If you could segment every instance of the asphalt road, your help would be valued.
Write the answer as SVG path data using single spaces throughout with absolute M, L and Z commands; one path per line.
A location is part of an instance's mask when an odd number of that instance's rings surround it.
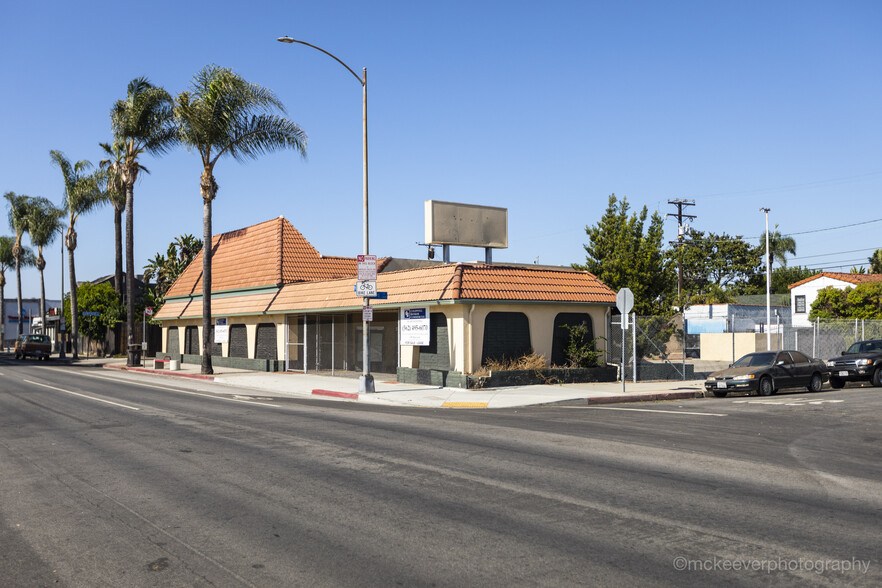
M 0 359 L 0 575 L 3 586 L 632 586 L 881 585 L 882 577 L 882 390 L 869 388 L 779 395 L 593 407 L 542 407 L 512 410 L 411 409 L 310 400 L 266 399 L 214 395 L 212 386 L 101 370 Z

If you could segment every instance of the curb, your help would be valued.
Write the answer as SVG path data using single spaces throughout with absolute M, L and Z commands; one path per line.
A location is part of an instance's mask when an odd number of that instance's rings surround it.
M 360 399 L 358 393 L 350 393 L 333 391 L 329 390 L 319 389 L 313 389 L 311 394 L 316 395 L 341 398 L 356 400 Z
M 697 391 L 671 392 L 666 392 L 639 394 L 633 394 L 622 396 L 596 396 L 545 403 L 541 404 L 544 406 L 565 405 L 589 405 L 612 404 L 639 402 L 664 401 L 701 398 L 705 397 L 704 391 Z
M 128 371 L 144 373 L 155 375 L 210 381 L 214 381 L 215 377 L 214 375 L 193 374 L 181 373 L 175 373 L 145 368 L 112 365 L 106 364 L 102 364 L 101 367 L 105 369 L 114 369 L 122 371 Z

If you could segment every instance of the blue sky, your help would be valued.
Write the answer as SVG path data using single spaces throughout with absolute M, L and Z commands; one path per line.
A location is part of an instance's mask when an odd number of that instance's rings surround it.
M 49 164 L 49 150 L 60 149 L 71 159 L 101 160 L 98 143 L 110 140 L 109 110 L 133 77 L 144 76 L 176 95 L 205 64 L 216 63 L 274 91 L 309 136 L 308 158 L 284 151 L 251 162 L 221 161 L 214 172 L 220 187 L 213 214 L 215 234 L 285 215 L 323 254 L 352 256 L 361 252 L 361 89 L 355 78 L 331 59 L 307 47 L 277 43 L 277 36 L 287 35 L 324 47 L 357 71 L 368 67 L 372 254 L 423 258 L 423 201 L 432 199 L 507 207 L 509 211 L 509 249 L 494 252 L 494 260 L 566 265 L 584 260 L 585 226 L 598 222 L 611 192 L 664 214 L 675 211 L 668 199 L 694 199 L 695 229 L 759 238 L 765 227 L 760 207 L 771 207 L 770 222 L 797 240 L 796 264 L 847 271 L 882 246 L 882 108 L 882 3 L 871 1 L 604 2 L 592 1 L 305 2 L 157 1 L 149 3 L 47 1 L 6 3 L 0 38 L 0 189 L 61 201 L 61 173 Z M 142 163 L 151 171 L 135 187 L 135 260 L 139 267 L 181 233 L 202 234 L 198 156 L 182 149 Z M 113 272 L 112 209 L 108 207 L 78 221 L 77 278 L 90 279 Z M 47 295 L 60 296 L 60 242 L 47 254 Z M 38 273 L 23 272 L 24 296 L 39 296 Z M 454 261 L 484 259 L 481 249 L 452 248 Z M 14 297 L 14 275 L 7 273 L 6 297 Z M 668 219 L 667 238 L 676 238 L 676 222 Z

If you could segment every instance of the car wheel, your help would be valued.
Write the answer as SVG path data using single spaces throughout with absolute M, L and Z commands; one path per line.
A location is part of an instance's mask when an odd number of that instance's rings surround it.
M 767 377 L 762 378 L 759 384 L 758 390 L 758 394 L 762 396 L 768 396 L 773 393 L 774 389 L 772 381 L 770 377 L 766 376 Z
M 715 397 L 720 398 L 724 398 L 728 395 L 726 390 L 714 390 L 713 393 Z
M 882 386 L 882 367 L 877 367 L 873 373 L 872 377 L 871 382 L 873 386 L 878 387 Z
M 831 377 L 830 380 L 830 384 L 832 388 L 836 389 L 840 389 L 844 387 L 845 383 L 845 381 L 839 378 L 835 377 Z
M 822 390 L 823 384 L 823 380 L 820 374 L 816 373 L 812 375 L 812 376 L 808 385 L 808 391 L 813 392 L 818 392 Z

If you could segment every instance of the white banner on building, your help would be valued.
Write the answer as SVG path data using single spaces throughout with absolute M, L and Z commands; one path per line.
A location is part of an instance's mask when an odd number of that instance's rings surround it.
M 219 344 L 228 342 L 228 326 L 226 318 L 219 318 L 215 320 L 214 339 L 214 343 Z
M 399 320 L 400 345 L 419 346 L 426 346 L 430 344 L 430 321 L 429 317 L 430 313 L 428 307 L 421 307 L 419 308 L 407 308 L 401 309 L 400 322 Z

